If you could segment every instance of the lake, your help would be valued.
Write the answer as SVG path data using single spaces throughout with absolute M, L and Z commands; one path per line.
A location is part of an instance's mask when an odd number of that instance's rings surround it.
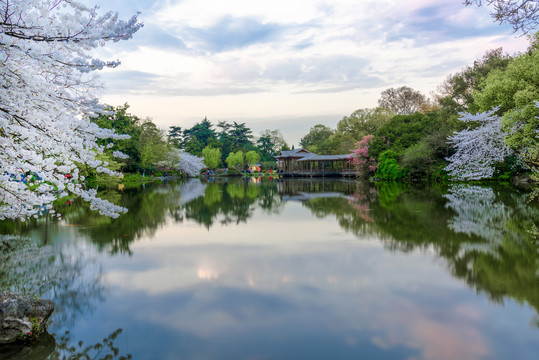
M 24 223 L 0 222 L 0 288 L 52 299 L 57 303 L 46 336 L 33 348 L 12 348 L 0 353 L 1 359 L 58 359 L 85 355 L 98 359 L 109 353 L 116 359 L 129 354 L 135 359 L 310 359 L 539 359 L 539 258 L 537 236 L 539 209 L 537 198 L 531 202 L 529 190 L 503 186 L 371 184 L 348 180 L 270 180 L 255 178 L 202 181 L 194 179 L 178 184 L 152 184 L 133 189 L 103 192 L 101 196 L 129 208 L 129 212 L 115 220 L 94 214 L 79 200 L 57 206 L 65 214 L 62 221 L 40 218 Z

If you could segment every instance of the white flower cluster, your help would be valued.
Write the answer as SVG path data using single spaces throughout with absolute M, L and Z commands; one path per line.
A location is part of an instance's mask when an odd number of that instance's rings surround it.
M 466 129 L 456 133 L 448 139 L 450 144 L 452 144 L 457 152 L 447 159 L 451 163 L 445 168 L 450 175 L 459 180 L 477 180 L 491 177 L 495 170 L 493 165 L 498 162 L 502 162 L 511 152 L 504 142 L 504 133 L 501 127 L 500 117 L 495 114 L 497 107 L 495 109 L 474 115 L 467 113 L 461 113 L 461 121 L 471 123 L 478 126 L 472 129 Z
M 142 26 L 135 15 L 127 22 L 118 19 L 118 14 L 110 12 L 99 17 L 95 8 L 89 8 L 72 0 L 27 0 L 23 1 L 0 1 L 0 219 L 24 219 L 39 213 L 60 196 L 68 192 L 82 197 L 103 214 L 114 216 L 125 210 L 95 197 L 95 193 L 83 188 L 76 163 L 89 165 L 103 172 L 112 173 L 103 163 L 95 158 L 96 153 L 102 153 L 104 148 L 96 143 L 97 139 L 109 138 L 122 139 L 127 137 L 106 129 L 102 129 L 88 119 L 104 112 L 104 108 L 97 103 L 95 92 L 98 87 L 94 80 L 85 73 L 105 67 L 116 67 L 118 62 L 105 62 L 90 58 L 90 50 L 109 41 L 128 39 Z
M 190 177 L 194 177 L 199 174 L 201 170 L 205 168 L 206 166 L 203 161 L 203 158 L 198 157 L 190 154 L 186 152 L 178 150 L 180 159 L 178 163 L 174 165 L 185 174 Z
M 113 157 L 121 159 L 126 159 L 130 157 L 124 153 L 120 151 L 113 151 Z

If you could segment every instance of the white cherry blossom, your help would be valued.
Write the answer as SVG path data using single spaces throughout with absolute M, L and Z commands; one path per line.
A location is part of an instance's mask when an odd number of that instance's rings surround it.
M 48 205 L 56 199 L 68 193 L 80 196 L 91 203 L 91 207 L 103 214 L 115 217 L 126 210 L 96 197 L 96 192 L 84 188 L 76 163 L 84 164 L 109 174 L 115 174 L 94 156 L 104 150 L 95 140 L 104 138 L 123 139 L 126 135 L 120 135 L 111 130 L 100 128 L 89 119 L 105 112 L 104 108 L 97 103 L 96 92 L 99 87 L 90 72 L 107 67 L 117 67 L 120 61 L 104 61 L 90 57 L 91 50 L 108 42 L 130 39 L 142 26 L 136 15 L 127 21 L 119 20 L 117 13 L 109 12 L 100 16 L 96 10 L 72 0 L 0 0 L 0 219 L 25 219 L 46 210 Z
M 179 162 L 174 166 L 190 177 L 194 177 L 198 175 L 202 169 L 207 168 L 203 161 L 204 159 L 193 155 L 188 153 L 184 151 L 180 151 Z
M 494 165 L 498 162 L 504 161 L 505 157 L 511 155 L 511 151 L 504 142 L 505 133 L 501 129 L 500 117 L 495 115 L 498 108 L 475 115 L 467 113 L 461 113 L 461 121 L 469 123 L 475 126 L 456 133 L 448 138 L 449 142 L 456 148 L 456 153 L 447 159 L 450 163 L 446 168 L 449 174 L 456 179 L 461 180 L 477 180 L 485 178 L 490 178 L 494 172 Z

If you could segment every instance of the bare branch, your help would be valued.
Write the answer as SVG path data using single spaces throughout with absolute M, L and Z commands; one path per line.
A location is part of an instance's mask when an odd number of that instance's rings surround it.
M 535 0 L 465 0 L 464 3 L 466 6 L 473 5 L 481 6 L 485 5 L 489 6 L 493 9 L 490 13 L 493 19 L 501 24 L 507 23 L 513 27 L 513 33 L 520 32 L 524 34 L 536 31 L 539 23 L 539 1 Z

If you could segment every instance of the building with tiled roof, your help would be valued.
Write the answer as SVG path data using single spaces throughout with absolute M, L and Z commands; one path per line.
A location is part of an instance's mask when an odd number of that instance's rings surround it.
M 276 157 L 278 170 L 285 176 L 351 176 L 355 175 L 355 171 L 349 161 L 351 154 L 339 155 L 318 155 L 301 148 L 292 150 L 283 150 Z

